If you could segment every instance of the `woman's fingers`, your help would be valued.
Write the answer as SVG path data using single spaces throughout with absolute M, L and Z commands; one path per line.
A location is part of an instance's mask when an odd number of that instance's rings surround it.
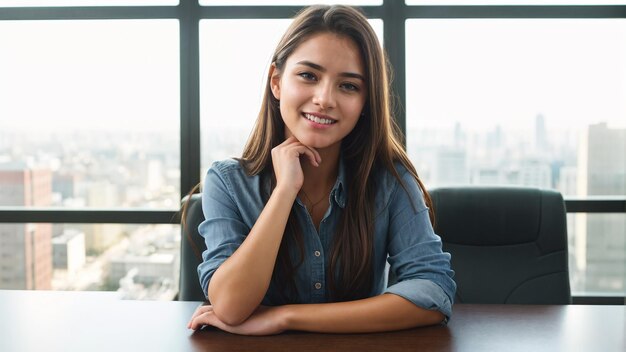
M 310 160 L 312 165 L 317 166 L 318 166 L 321 161 L 321 157 L 318 151 L 314 148 L 301 144 L 299 145 L 307 149 L 306 150 L 305 153 Z
M 194 314 L 194 317 L 188 326 L 190 329 L 197 330 L 207 325 L 212 326 L 231 333 L 245 335 L 267 335 L 278 334 L 285 330 L 282 324 L 283 319 L 279 311 L 280 307 L 269 307 L 259 306 L 251 316 L 239 325 L 229 325 L 224 323 L 214 314 L 213 310 L 197 309 L 198 315 Z
M 320 153 L 314 148 L 305 145 L 298 141 L 295 137 L 291 136 L 279 145 L 272 149 L 271 156 L 277 183 L 277 186 L 294 192 L 294 194 L 299 192 L 304 182 L 304 176 L 301 162 L 302 158 L 306 158 L 312 166 L 317 167 L 320 165 L 321 159 Z
M 283 146 L 285 147 L 298 145 L 308 149 L 311 153 L 312 154 L 306 153 L 309 158 L 311 161 L 311 163 L 318 167 L 321 162 L 321 157 L 318 151 L 314 148 L 305 145 L 300 142 L 293 136 L 292 136 L 288 138 L 280 145 L 277 147 Z
M 206 325 L 209 325 L 214 326 L 218 320 L 215 316 L 213 311 L 207 311 L 197 316 L 191 320 L 188 326 L 188 328 L 193 330 L 197 330 L 201 328 Z
M 308 147 L 301 144 L 297 145 L 293 145 L 292 148 L 298 153 L 298 157 L 302 155 L 306 156 L 306 158 L 310 161 L 313 166 L 319 166 L 319 160 L 318 162 L 319 154 L 311 148 Z
M 321 161 L 321 157 L 318 151 L 314 148 L 305 145 L 301 143 L 294 137 L 290 137 L 281 145 L 285 150 L 289 150 L 293 149 L 298 152 L 299 155 L 306 155 L 309 160 L 313 166 L 319 166 Z
M 191 318 L 188 324 L 188 328 L 192 328 L 192 324 L 196 318 L 208 312 L 212 312 L 213 310 L 212 306 L 210 305 L 202 305 L 196 309 Z

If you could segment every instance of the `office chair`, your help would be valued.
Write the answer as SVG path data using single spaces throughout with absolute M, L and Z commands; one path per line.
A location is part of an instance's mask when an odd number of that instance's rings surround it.
M 558 192 L 528 188 L 484 187 L 436 188 L 430 191 L 436 216 L 436 231 L 442 238 L 444 250 L 452 254 L 452 266 L 456 273 L 455 277 L 458 287 L 455 302 L 463 303 L 571 304 L 568 270 L 566 216 L 563 200 Z M 202 301 L 206 299 L 198 281 L 197 268 L 202 261 L 201 254 L 206 249 L 204 240 L 198 232 L 198 225 L 204 220 L 200 194 L 192 194 L 185 219 L 186 226 L 182 227 L 179 301 Z M 395 281 L 390 273 L 389 283 Z M 182 202 L 186 202 L 189 197 L 185 197 Z
M 571 304 L 568 263 L 566 213 L 563 199 L 560 193 L 554 191 L 517 187 L 459 187 L 434 189 L 430 191 L 436 216 L 435 230 L 442 238 L 444 251 L 452 254 L 451 262 L 458 288 L 455 302 L 460 303 L 523 304 Z
M 199 224 L 205 219 L 202 211 L 201 194 L 193 194 L 182 199 L 182 205 L 190 198 L 186 215 L 181 230 L 181 256 L 179 291 L 178 300 L 183 301 L 205 301 L 206 298 L 199 282 L 197 270 L 198 266 L 202 261 L 202 253 L 206 248 L 204 238 L 199 234 L 198 229 Z

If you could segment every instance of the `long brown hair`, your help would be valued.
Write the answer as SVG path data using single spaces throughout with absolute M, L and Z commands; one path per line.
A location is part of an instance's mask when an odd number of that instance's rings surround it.
M 330 6 L 318 5 L 305 8 L 296 16 L 277 46 L 272 59 L 278 73 L 283 71 L 286 61 L 298 46 L 315 34 L 328 32 L 347 37 L 356 43 L 364 62 L 368 91 L 363 113 L 355 127 L 342 141 L 342 152 L 347 172 L 348 199 L 333 241 L 328 278 L 332 301 L 343 301 L 367 297 L 371 290 L 373 279 L 373 263 L 374 201 L 376 193 L 376 170 L 388 170 L 402 183 L 394 164 L 398 162 L 404 166 L 416 180 L 424 195 L 427 206 L 432 209 L 430 198 L 403 148 L 399 130 L 392 117 L 393 105 L 390 84 L 390 70 L 385 53 L 365 16 L 355 8 L 339 5 Z M 270 181 L 275 187 L 275 181 L 270 150 L 284 141 L 285 132 L 278 101 L 271 92 L 271 79 L 268 75 L 261 108 L 257 120 L 239 161 L 249 175 L 260 175 Z M 294 211 L 290 215 L 277 260 L 273 280 L 280 287 L 293 289 L 294 258 L 290 257 L 288 248 L 296 243 L 300 251 L 300 259 L 294 266 L 301 264 L 303 256 L 302 240 Z

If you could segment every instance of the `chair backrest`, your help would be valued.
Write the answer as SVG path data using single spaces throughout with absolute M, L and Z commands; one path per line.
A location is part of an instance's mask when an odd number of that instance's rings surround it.
M 204 238 L 199 234 L 198 229 L 199 224 L 205 219 L 202 211 L 201 194 L 194 194 L 184 198 L 181 203 L 184 204 L 189 200 L 188 207 L 181 230 L 181 256 L 179 291 L 178 299 L 182 301 L 205 301 L 206 298 L 199 282 L 197 270 L 198 266 L 202 261 L 201 253 L 206 249 Z
M 496 187 L 459 187 L 434 189 L 430 191 L 436 216 L 436 231 L 442 238 L 444 250 L 452 254 L 452 266 L 456 273 L 455 280 L 458 284 L 456 303 L 571 304 L 568 268 L 566 214 L 562 197 L 558 192 L 528 188 Z M 204 240 L 198 231 L 198 225 L 204 220 L 200 194 L 192 194 L 190 198 L 182 231 L 179 300 L 188 301 L 202 301 L 206 299 L 198 281 L 197 268 L 202 261 L 201 254 L 206 248 Z M 183 204 L 188 200 L 185 196 Z
M 568 267 L 566 213 L 563 199 L 560 193 L 553 191 L 519 187 L 458 187 L 434 189 L 430 191 L 436 216 L 435 229 L 442 238 L 444 250 L 452 254 L 451 266 L 455 271 L 455 280 L 458 284 L 456 303 L 531 304 L 570 304 L 571 300 Z

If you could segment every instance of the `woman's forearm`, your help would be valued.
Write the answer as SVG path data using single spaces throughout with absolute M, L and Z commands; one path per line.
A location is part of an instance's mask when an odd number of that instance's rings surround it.
M 281 307 L 284 326 L 285 330 L 295 330 L 330 333 L 354 333 L 377 332 L 398 330 L 441 323 L 445 316 L 440 312 L 421 308 L 409 301 L 395 294 L 384 294 L 378 296 L 354 301 L 334 303 L 316 304 L 289 305 Z
M 208 295 L 216 315 L 224 322 L 235 326 L 248 318 L 261 302 L 269 286 L 277 255 L 289 215 L 296 196 L 292 191 L 284 191 L 277 188 L 274 191 L 249 234 L 240 246 L 216 271 L 209 284 Z

